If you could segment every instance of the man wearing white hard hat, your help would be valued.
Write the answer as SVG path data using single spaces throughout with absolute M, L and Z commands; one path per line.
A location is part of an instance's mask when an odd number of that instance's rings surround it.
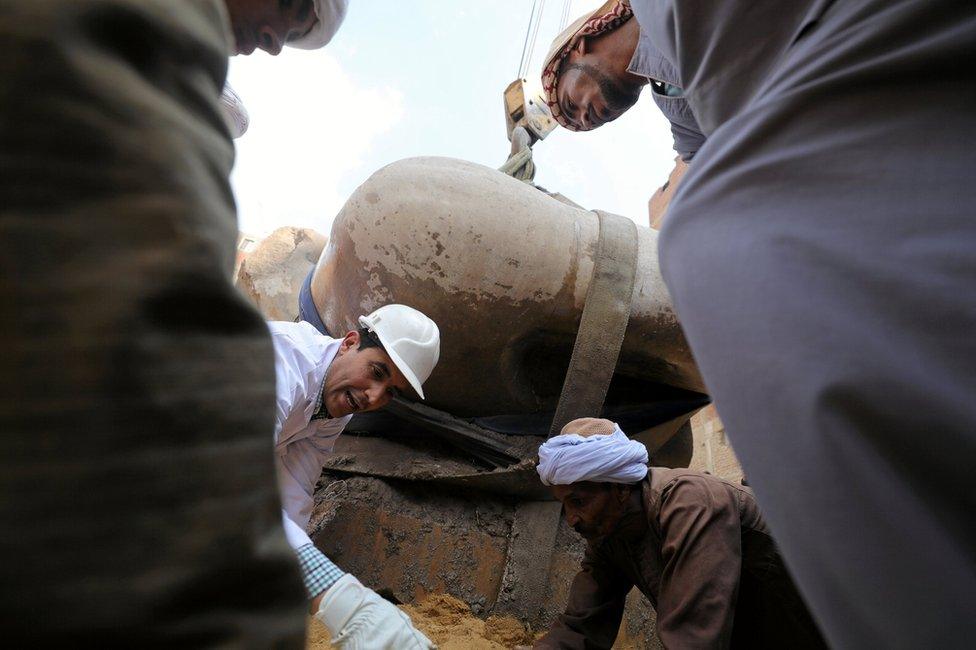
M 566 610 L 534 647 L 542 649 L 611 648 L 621 623 L 626 596 L 635 586 L 652 603 L 657 615 L 657 634 L 666 648 L 824 648 L 825 644 L 795 588 L 749 488 L 689 469 L 649 468 L 645 445 L 628 438 L 615 423 L 604 419 L 584 418 L 572 421 L 539 448 L 538 474 L 563 506 L 565 519 L 588 543 L 580 571 L 572 583 Z
M 285 46 L 308 50 L 318 49 L 328 44 L 343 22 L 348 8 L 348 0 L 224 0 L 228 11 L 234 43 L 233 54 L 251 55 L 258 48 L 273 56 L 278 55 Z M 221 100 L 227 123 L 234 138 L 239 138 L 246 132 L 249 122 L 248 113 L 241 99 L 229 85 L 225 85 Z
M 307 322 L 269 322 L 275 352 L 276 392 L 275 452 L 286 534 L 298 557 L 313 615 L 330 630 L 338 647 L 427 649 L 431 642 L 413 627 L 408 616 L 337 567 L 315 547 L 305 530 L 312 512 L 314 487 L 339 435 L 354 414 L 381 409 L 393 396 L 412 391 L 423 400 L 423 385 L 439 359 L 439 329 L 425 314 L 405 305 L 390 304 L 359 318 L 359 329 L 348 332 L 341 340 L 325 336 Z

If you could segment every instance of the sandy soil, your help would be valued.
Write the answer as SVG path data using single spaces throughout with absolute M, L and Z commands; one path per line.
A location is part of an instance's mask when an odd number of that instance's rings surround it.
M 536 635 L 527 630 L 520 622 L 513 618 L 490 616 L 484 621 L 473 615 L 466 604 L 446 594 L 431 594 L 418 604 L 401 606 L 418 628 L 443 650 L 509 650 L 519 644 L 531 644 Z M 329 636 L 324 627 L 313 619 L 309 619 L 307 650 L 330 650 L 334 647 L 329 642 Z

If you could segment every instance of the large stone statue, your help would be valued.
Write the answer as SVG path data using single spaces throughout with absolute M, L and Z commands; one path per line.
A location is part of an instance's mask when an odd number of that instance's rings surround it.
M 277 229 L 258 243 L 241 263 L 235 282 L 241 291 L 268 320 L 294 321 L 298 315 L 297 291 L 309 271 L 318 259 L 325 245 L 326 238 L 316 231 L 306 228 L 283 227 Z
M 329 331 L 342 332 L 354 327 L 356 316 L 391 302 L 407 303 L 431 315 L 442 329 L 442 359 L 425 387 L 430 405 L 463 416 L 528 413 L 554 409 L 572 349 L 591 277 L 598 234 L 597 214 L 555 200 L 537 189 L 491 169 L 468 162 L 443 158 L 418 158 L 399 161 L 378 171 L 354 192 L 334 222 L 331 236 L 310 283 L 315 305 Z M 607 403 L 653 401 L 674 388 L 703 393 L 703 386 L 658 271 L 656 231 L 638 226 L 638 264 L 630 320 L 616 369 L 619 380 L 612 388 Z
M 480 426 L 522 463 L 489 467 L 473 463 L 464 439 L 448 437 L 398 416 L 350 425 L 351 432 L 368 428 L 373 435 L 342 435 L 327 465 L 309 533 L 320 547 L 375 588 L 386 588 L 397 598 L 411 600 L 428 591 L 446 591 L 470 603 L 478 613 L 511 613 L 534 625 L 548 625 L 564 600 L 582 548 L 573 544 L 565 524 L 559 527 L 558 504 L 545 503 L 531 460 L 556 405 L 590 286 L 599 235 L 598 216 L 489 168 L 443 157 L 400 160 L 376 172 L 353 193 L 334 221 L 329 240 L 314 270 L 296 230 L 282 228 L 260 244 L 244 263 L 237 284 L 269 318 L 294 318 L 301 298 L 303 312 L 335 334 L 356 326 L 356 317 L 386 303 L 402 302 L 427 312 L 438 322 L 442 335 L 441 360 L 425 386 L 426 404 Z M 691 457 L 690 413 L 704 402 L 703 387 L 658 272 L 656 231 L 638 226 L 637 270 L 630 318 L 607 403 L 614 408 L 647 407 L 658 423 L 636 437 L 646 444 L 657 465 L 686 466 Z M 637 603 L 628 606 L 624 636 L 651 639 L 653 612 Z M 446 529 L 452 536 L 449 555 L 439 552 Z M 477 508 L 465 500 L 477 493 Z

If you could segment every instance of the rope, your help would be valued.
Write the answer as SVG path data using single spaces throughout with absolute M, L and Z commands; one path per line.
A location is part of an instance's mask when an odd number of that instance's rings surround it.
M 560 23 L 559 29 L 557 33 L 562 33 L 566 26 L 571 12 L 572 0 L 564 0 L 564 3 Z
M 518 78 L 524 78 L 532 58 L 541 22 L 541 17 L 544 10 L 545 0 L 533 0 L 533 4 L 528 23 L 517 75 Z
M 511 140 L 512 144 L 510 156 L 498 170 L 517 179 L 531 184 L 535 174 L 535 166 L 532 159 L 531 138 L 523 126 L 518 126 L 513 130 Z
M 536 19 L 531 41 L 525 63 L 525 70 L 520 74 L 520 78 L 524 77 L 532 58 L 541 24 L 541 18 L 544 10 L 545 0 L 540 0 L 539 11 Z

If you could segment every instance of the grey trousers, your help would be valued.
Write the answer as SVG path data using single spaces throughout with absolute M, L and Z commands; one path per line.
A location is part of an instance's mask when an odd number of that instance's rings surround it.
M 6 0 L 0 6 L 0 525 L 0 627 L 6 647 L 61 645 L 107 647 L 302 647 L 304 632 L 304 597 L 295 560 L 283 537 L 272 456 L 274 373 L 270 339 L 262 319 L 238 295 L 230 283 L 237 223 L 228 178 L 234 152 L 217 104 L 227 66 L 227 17 L 221 0 Z
M 731 115 L 710 133 L 670 207 L 660 242 L 663 273 L 706 383 L 797 582 L 832 646 L 856 648 L 972 648 L 976 633 L 976 189 L 976 5 L 968 1 L 836 1 L 795 37 L 745 103 L 709 111 L 713 115 Z M 718 48 L 702 47 L 679 64 L 696 73 L 701 96 L 708 96 L 709 79 L 736 79 L 736 52 L 722 52 L 723 34 L 701 34 Z M 749 3 L 718 3 L 729 12 Z

